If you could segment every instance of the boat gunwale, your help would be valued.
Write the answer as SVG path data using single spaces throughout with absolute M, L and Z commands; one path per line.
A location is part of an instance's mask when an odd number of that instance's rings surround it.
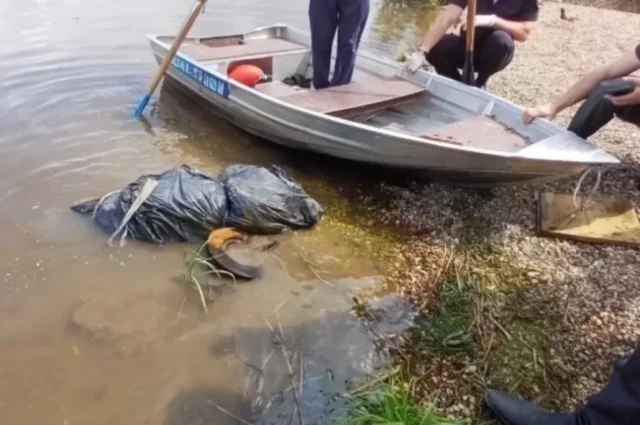
M 216 70 L 208 68 L 202 61 L 195 60 L 187 55 L 177 51 L 175 55 L 195 66 L 203 69 L 230 85 L 235 90 L 243 91 L 273 104 L 307 116 L 356 129 L 365 133 L 371 133 L 375 136 L 389 137 L 409 144 L 421 146 L 427 145 L 452 150 L 508 159 L 518 159 L 528 161 L 591 165 L 600 164 L 618 164 L 620 160 L 589 141 L 579 138 L 566 130 L 545 119 L 530 125 L 537 125 L 547 133 L 553 133 L 547 137 L 530 144 L 526 147 L 514 152 L 487 149 L 470 146 L 453 144 L 432 139 L 413 136 L 390 130 L 360 123 L 336 116 L 324 114 L 300 107 L 246 86 L 241 85 Z M 535 158 L 519 155 L 522 151 L 544 141 L 561 135 L 579 140 L 581 144 L 591 145 L 596 148 L 594 155 L 603 152 L 616 159 L 616 162 L 590 162 L 584 159 L 573 160 L 566 158 Z M 279 119 L 272 114 L 263 112 L 234 96 L 230 89 L 228 99 L 263 116 L 276 121 L 281 125 L 294 128 L 301 127 L 287 121 Z M 468 90 L 481 92 L 493 104 L 500 102 L 524 113 L 524 108 L 508 100 L 476 87 L 464 87 Z M 257 32 L 281 28 L 304 35 L 305 33 L 296 28 L 286 24 L 275 24 L 256 28 L 250 31 L 234 35 L 245 35 Z M 361 50 L 356 55 L 379 64 L 398 69 L 398 64 L 386 58 L 381 59 Z M 170 35 L 148 34 L 147 38 L 154 44 L 165 50 L 163 59 L 171 46 L 159 38 L 175 38 Z M 433 80 L 448 86 L 452 85 L 445 78 L 433 73 L 422 70 L 416 71 L 428 75 L 429 81 L 423 87 L 427 90 Z M 206 38 L 227 36 L 225 35 L 210 35 L 208 36 L 192 36 L 187 39 L 198 41 Z M 311 132 L 323 137 L 332 137 L 328 134 L 304 127 L 306 132 Z

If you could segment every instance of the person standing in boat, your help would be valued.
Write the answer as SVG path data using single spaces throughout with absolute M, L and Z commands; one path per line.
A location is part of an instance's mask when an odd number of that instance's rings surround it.
M 640 43 L 635 48 L 627 52 L 616 60 L 597 68 L 579 80 L 563 94 L 551 102 L 527 109 L 523 116 L 524 123 L 529 124 L 536 118 L 547 118 L 552 119 L 560 112 L 583 100 L 587 99 L 579 108 L 568 126 L 568 130 L 585 139 L 591 136 L 615 117 L 625 122 L 640 126 L 640 77 L 629 76 L 640 69 Z
M 534 28 L 535 23 L 538 19 L 540 0 L 477 0 L 477 10 L 475 22 L 476 30 L 474 50 L 474 68 L 477 73 L 476 86 L 485 87 L 489 78 L 507 67 L 513 59 L 515 48 L 515 42 L 525 42 Z M 448 4 L 435 20 L 426 34 L 419 49 L 412 54 L 406 65 L 409 72 L 415 72 L 423 66 L 431 64 L 437 73 L 457 81 L 461 81 L 461 71 L 464 65 L 466 46 L 466 22 L 458 35 L 452 33 L 445 34 L 448 29 L 458 22 L 464 9 L 467 5 L 467 0 L 449 0 Z
M 309 7 L 309 14 L 311 37 L 313 75 L 312 80 L 314 89 L 321 89 L 331 86 L 336 86 L 350 83 L 354 72 L 356 54 L 368 17 L 370 9 L 370 0 L 310 0 Z M 332 79 L 329 81 L 332 45 L 337 31 L 337 52 Z

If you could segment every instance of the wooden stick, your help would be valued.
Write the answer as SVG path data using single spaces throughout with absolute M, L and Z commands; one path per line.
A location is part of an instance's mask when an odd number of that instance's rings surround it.
M 490 320 L 494 323 L 494 324 L 503 334 L 510 342 L 513 338 L 512 337 L 506 329 L 491 315 L 489 315 Z
M 154 77 L 150 83 L 146 94 L 141 101 L 134 113 L 135 118 L 139 118 L 147 105 L 150 99 L 172 61 L 174 57 L 195 21 L 198 15 L 204 7 L 207 0 L 197 0 L 197 1 L 180 30 L 172 46 L 167 55 L 166 55 Z
M 254 425 L 249 422 L 241 418 L 227 410 L 210 400 L 207 400 L 207 403 L 215 407 L 230 417 L 246 425 Z
M 476 0 L 469 0 L 467 8 L 466 45 L 466 50 L 464 66 L 462 76 L 462 82 L 468 85 L 474 85 L 475 82 L 473 62 L 474 54 L 475 28 L 476 7 L 477 5 Z
M 276 308 L 276 317 L 278 321 L 278 326 L 280 334 L 279 336 L 272 331 L 275 340 L 279 343 L 283 356 L 285 360 L 292 385 L 296 411 L 294 414 L 297 413 L 299 420 L 299 425 L 304 425 L 304 420 L 303 420 L 300 402 L 298 390 L 296 386 L 294 374 L 289 354 L 284 342 L 284 337 L 282 327 L 278 311 Z

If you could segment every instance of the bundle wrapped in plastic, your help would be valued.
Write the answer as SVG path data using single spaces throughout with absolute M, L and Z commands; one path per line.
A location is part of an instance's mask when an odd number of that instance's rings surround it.
M 277 166 L 271 166 L 267 168 L 248 165 L 233 165 L 226 168 L 219 176 L 220 181 L 224 184 L 228 203 L 228 215 L 225 220 L 226 225 L 244 230 L 249 233 L 266 234 L 276 234 L 286 230 L 306 229 L 316 224 L 323 214 L 322 207 L 313 199 L 306 194 L 300 185 L 289 177 L 284 170 Z
M 100 228 L 111 234 L 110 240 L 119 235 L 153 243 L 180 242 L 203 240 L 216 228 L 231 226 L 250 233 L 259 234 L 274 234 L 289 230 L 307 229 L 316 225 L 323 215 L 323 208 L 304 192 L 300 185 L 287 176 L 283 170 L 275 166 L 267 168 L 248 165 L 233 165 L 225 169 L 218 178 L 210 176 L 186 164 L 159 174 L 143 175 L 120 190 L 106 195 L 99 199 L 94 199 L 71 206 L 72 210 L 82 214 L 91 215 Z

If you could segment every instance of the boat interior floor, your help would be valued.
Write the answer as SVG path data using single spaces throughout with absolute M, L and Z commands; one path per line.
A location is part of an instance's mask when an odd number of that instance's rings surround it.
M 230 69 L 242 63 L 258 65 L 265 73 L 273 75 L 272 81 L 256 85 L 256 90 L 290 104 L 320 113 L 348 118 L 358 116 L 410 101 L 425 92 L 425 88 L 396 77 L 384 77 L 358 69 L 354 75 L 353 82 L 347 85 L 331 87 L 321 90 L 305 89 L 285 84 L 282 80 L 297 73 L 303 75 L 309 74 L 311 54 L 310 47 L 279 38 L 244 38 L 239 36 L 202 39 L 197 43 L 187 43 L 180 48 L 181 53 L 225 73 Z M 220 69 L 221 65 L 226 65 L 226 69 Z
M 260 37 L 254 38 L 238 35 L 195 39 L 182 45 L 180 52 L 210 68 L 224 74 L 239 64 L 254 64 L 273 77 L 271 81 L 255 85 L 255 90 L 284 102 L 319 113 L 345 118 L 405 134 L 458 145 L 514 152 L 526 147 L 530 141 L 500 123 L 493 116 L 462 113 L 459 105 L 450 104 L 446 99 L 434 99 L 424 87 L 394 76 L 384 76 L 358 68 L 350 84 L 317 90 L 288 85 L 284 80 L 294 75 L 309 76 L 311 72 L 311 52 L 309 47 L 282 38 L 270 37 Z

